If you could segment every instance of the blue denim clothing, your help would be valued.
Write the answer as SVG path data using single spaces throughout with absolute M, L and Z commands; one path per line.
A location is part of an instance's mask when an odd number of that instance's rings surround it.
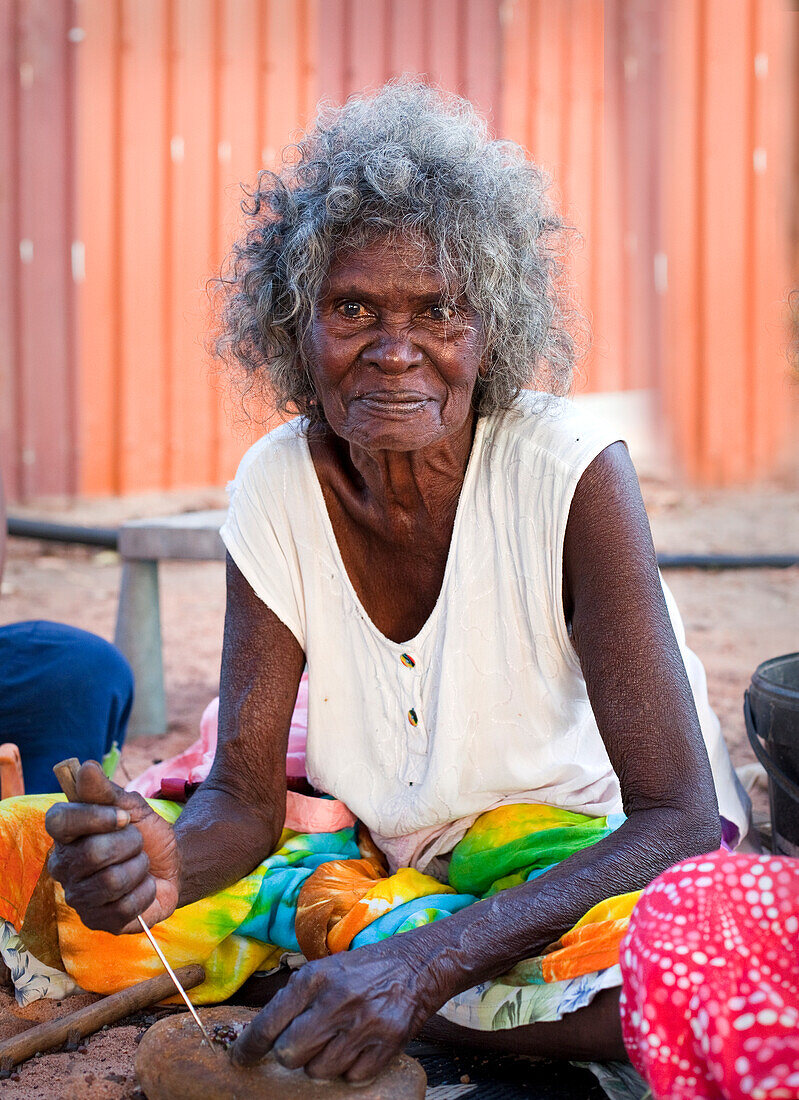
M 21 753 L 26 793 L 46 793 L 60 790 L 51 767 L 67 757 L 101 760 L 115 742 L 122 745 L 133 699 L 133 676 L 127 661 L 116 648 L 96 635 L 70 626 L 43 621 L 28 621 L 0 627 L 0 742 L 15 742 Z

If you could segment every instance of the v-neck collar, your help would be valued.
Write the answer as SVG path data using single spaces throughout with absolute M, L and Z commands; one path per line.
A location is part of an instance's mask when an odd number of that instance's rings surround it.
M 307 433 L 303 431 L 303 440 L 313 491 L 334 559 L 352 599 L 360 614 L 377 640 L 382 644 L 398 652 L 420 646 L 432 628 L 444 601 L 452 570 L 455 550 L 469 488 L 474 477 L 482 448 L 485 417 L 478 417 L 468 461 L 458 500 L 443 578 L 435 604 L 428 617 L 418 632 L 411 638 L 399 643 L 387 637 L 375 624 L 363 605 L 346 568 L 337 540 L 314 462 Z

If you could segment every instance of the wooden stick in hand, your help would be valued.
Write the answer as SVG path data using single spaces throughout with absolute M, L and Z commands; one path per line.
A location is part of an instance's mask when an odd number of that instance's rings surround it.
M 80 766 L 80 761 L 74 757 L 63 760 L 54 766 L 53 770 L 60 785 L 69 802 L 78 802 L 75 777 Z

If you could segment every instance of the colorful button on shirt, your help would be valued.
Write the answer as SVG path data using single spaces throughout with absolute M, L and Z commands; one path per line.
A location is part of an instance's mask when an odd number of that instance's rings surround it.
M 416 662 L 410 655 L 406 653 L 402 653 L 400 657 L 401 662 L 405 667 L 410 668 L 414 668 Z
M 408 712 L 408 719 L 411 725 L 415 728 L 418 724 L 418 718 L 415 709 L 411 708 Z

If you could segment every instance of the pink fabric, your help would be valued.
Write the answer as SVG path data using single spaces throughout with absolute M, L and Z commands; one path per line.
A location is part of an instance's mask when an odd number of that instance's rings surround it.
M 306 776 L 305 763 L 305 752 L 307 736 L 308 716 L 308 676 L 305 672 L 301 678 L 289 733 L 286 767 L 286 773 L 287 777 L 302 778 Z
M 150 766 L 127 785 L 127 790 L 137 792 L 146 797 L 153 797 L 160 789 L 163 778 L 182 778 L 189 782 L 200 782 L 205 779 L 211 767 L 216 749 L 219 700 L 217 696 L 206 708 L 200 721 L 200 738 L 184 751 L 172 758 Z
M 355 824 L 356 819 L 344 803 L 337 800 L 306 796 L 292 791 L 287 791 L 285 827 L 300 833 L 331 833 Z
M 208 775 L 215 755 L 217 742 L 219 700 L 218 696 L 206 707 L 200 722 L 200 737 L 187 749 L 170 759 L 151 766 L 128 784 L 127 789 L 141 794 L 146 797 L 153 797 L 161 788 L 163 780 L 179 778 L 192 783 L 202 782 Z M 355 818 L 345 805 L 337 800 L 306 796 L 288 790 L 285 825 L 292 830 L 311 833 L 332 832 L 354 824 Z M 301 678 L 290 729 L 286 765 L 286 775 L 291 778 L 305 778 L 305 747 L 307 734 L 308 698 L 307 672 Z
M 635 907 L 621 951 L 623 982 L 621 1005 L 624 1040 L 633 1064 L 649 1083 L 655 1100 L 797 1100 L 799 1087 L 799 860 L 770 856 L 733 855 L 722 851 L 678 864 L 650 884 Z

